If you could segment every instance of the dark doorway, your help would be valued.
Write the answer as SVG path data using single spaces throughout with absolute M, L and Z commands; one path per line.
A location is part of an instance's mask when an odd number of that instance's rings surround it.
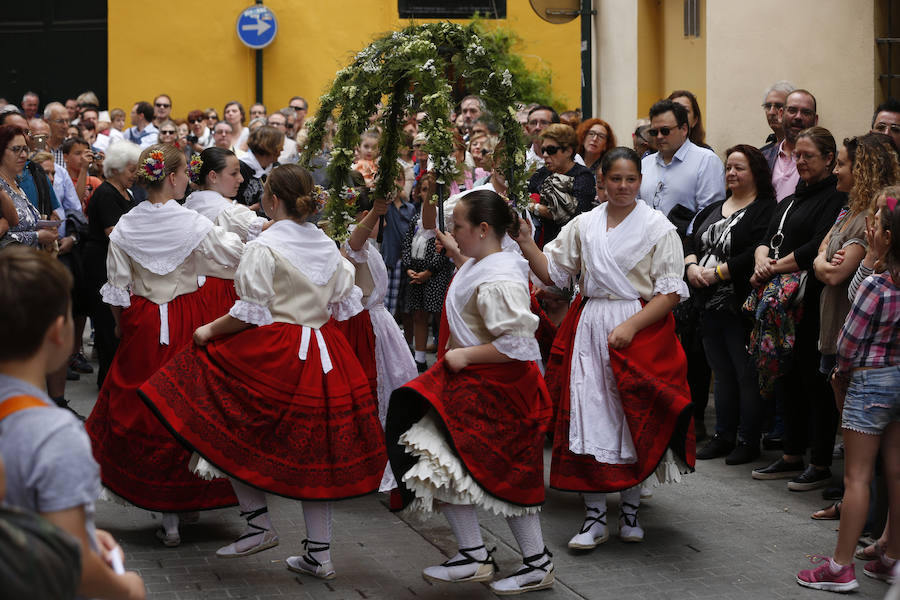
M 106 107 L 108 58 L 107 41 L 107 0 L 30 0 L 15 2 L 3 1 L 3 16 L 0 20 L 0 96 L 19 107 L 24 92 L 31 90 L 39 94 L 41 110 L 50 101 L 64 101 L 90 89 L 99 97 L 101 107 Z

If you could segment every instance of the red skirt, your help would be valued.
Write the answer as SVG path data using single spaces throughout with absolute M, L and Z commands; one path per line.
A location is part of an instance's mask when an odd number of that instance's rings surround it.
M 687 366 L 685 354 L 675 334 L 675 324 L 672 314 L 640 331 L 627 348 L 620 350 L 610 348 L 610 358 L 624 412 L 636 449 L 638 460 L 632 464 L 607 464 L 598 462 L 593 456 L 572 453 L 569 448 L 571 350 L 584 301 L 575 302 L 561 325 L 552 350 L 546 374 L 547 386 L 556 404 L 555 425 L 550 480 L 551 487 L 567 491 L 588 492 L 611 492 L 624 490 L 639 484 L 653 473 L 669 448 L 693 470 L 695 462 L 695 443 L 693 423 L 693 407 L 686 378 Z
M 315 333 L 311 331 L 306 361 L 298 358 L 303 328 L 299 325 L 280 323 L 254 328 L 212 342 L 204 348 L 192 346 L 185 349 L 140 388 L 141 396 L 182 442 L 228 475 L 268 492 L 300 500 L 333 500 L 363 495 L 377 490 L 386 462 L 384 436 L 378 417 L 377 407 L 366 377 L 348 343 L 332 321 L 320 328 L 333 368 L 325 375 Z
M 169 345 L 160 344 L 160 314 L 158 305 L 142 297 L 132 295 L 130 307 L 123 310 L 120 319 L 121 339 L 93 410 L 85 425 L 91 439 L 94 456 L 100 466 L 102 481 L 107 488 L 135 505 L 149 510 L 175 512 L 218 508 L 237 504 L 229 481 L 224 480 L 206 481 L 192 474 L 187 468 L 191 454 L 165 427 L 140 399 L 136 389 L 191 341 L 194 329 L 204 323 L 205 313 L 200 297 L 195 293 L 180 296 L 168 303 Z
M 206 281 L 196 292 L 201 300 L 204 316 L 204 324 L 212 321 L 228 313 L 234 304 L 239 299 L 234 286 L 234 281 L 230 279 L 224 279 L 210 276 L 206 276 Z
M 539 317 L 539 324 L 535 334 L 540 350 L 542 359 L 546 365 L 549 358 L 551 348 L 558 329 L 556 325 L 550 320 L 541 306 L 536 296 L 536 290 L 532 289 L 530 294 L 531 306 L 531 312 Z
M 447 431 L 450 443 L 475 481 L 491 495 L 501 500 L 522 506 L 540 505 L 544 500 L 543 459 L 543 439 L 550 415 L 549 397 L 536 363 L 515 361 L 510 363 L 472 365 L 457 373 L 451 373 L 442 358 L 424 374 L 392 393 L 385 430 L 391 464 L 406 506 L 414 497 L 402 482 L 402 477 L 417 461 L 399 442 L 399 438 L 433 406 Z
M 332 320 L 344 336 L 358 359 L 369 382 L 373 398 L 377 398 L 377 377 L 376 356 L 375 352 L 376 342 L 370 316 L 368 310 L 364 310 L 356 315 L 344 321 Z

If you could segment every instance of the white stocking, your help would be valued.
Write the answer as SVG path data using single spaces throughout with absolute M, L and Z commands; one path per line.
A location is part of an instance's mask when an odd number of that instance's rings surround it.
M 308 541 L 307 554 L 319 562 L 323 564 L 331 560 L 329 547 L 332 536 L 332 502 L 328 501 L 315 502 L 311 501 L 302 501 L 302 506 Z

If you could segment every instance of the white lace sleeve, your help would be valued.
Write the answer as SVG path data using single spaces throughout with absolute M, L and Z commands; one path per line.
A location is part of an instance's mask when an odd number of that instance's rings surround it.
M 492 343 L 498 351 L 514 360 L 525 361 L 537 361 L 541 359 L 540 349 L 537 340 L 533 337 L 521 337 L 509 334 L 505 334 L 495 339 Z
M 339 321 L 344 321 L 360 313 L 364 308 L 361 302 L 363 295 L 362 290 L 354 284 L 355 268 L 347 259 L 341 257 L 335 275 L 335 285 L 331 301 L 328 306 L 334 318 Z
M 270 249 L 262 245 L 255 243 L 247 246 L 235 274 L 235 289 L 240 298 L 228 313 L 235 318 L 256 325 L 266 325 L 273 322 L 269 307 L 275 295 L 273 283 L 275 264 L 275 259 Z
M 244 244 L 236 233 L 232 233 L 219 226 L 214 226 L 195 249 L 195 253 L 199 254 L 200 262 L 198 266 L 200 273 L 226 279 L 231 279 L 235 277 L 235 270 L 239 265 L 244 249 Z
M 262 326 L 272 324 L 274 321 L 268 307 L 248 301 L 241 300 L 237 300 L 229 311 L 229 315 L 239 320 L 253 325 Z
M 269 220 L 265 218 L 257 216 L 254 212 L 244 205 L 236 204 L 230 204 L 222 213 L 216 221 L 229 231 L 237 234 L 243 242 L 251 241 L 257 237 L 261 233 L 263 225 Z
M 690 295 L 687 285 L 682 276 L 683 270 L 683 247 L 676 231 L 673 229 L 665 234 L 655 245 L 650 267 L 650 277 L 654 285 L 653 295 L 660 294 L 678 293 L 682 301 L 688 299 Z
M 514 360 L 540 360 L 540 350 L 534 335 L 538 325 L 538 317 L 531 312 L 529 291 L 526 286 L 520 283 L 504 281 L 481 284 L 477 292 L 477 306 L 488 332 L 494 337 L 492 343 L 497 350 Z
M 130 261 L 126 253 L 114 242 L 110 242 L 107 254 L 106 266 L 107 272 L 107 281 L 101 288 L 100 293 L 104 302 L 113 306 L 130 307 L 130 292 L 132 277 Z
M 548 269 L 551 279 L 556 286 L 563 289 L 573 287 L 574 281 L 581 269 L 581 245 L 578 224 L 581 217 L 577 216 L 564 226 L 556 238 L 544 246 L 543 251 L 548 261 Z
M 348 241 L 344 241 L 342 248 L 348 259 L 357 264 L 366 264 L 368 261 L 369 244 L 368 239 L 360 250 L 352 250 Z
M 111 285 L 107 282 L 101 287 L 100 292 L 102 299 L 105 303 L 113 306 L 126 307 L 130 307 L 130 294 L 127 290 L 117 287 Z
M 263 227 L 269 220 L 264 217 L 254 216 L 247 226 L 246 242 L 257 238 L 261 232 Z

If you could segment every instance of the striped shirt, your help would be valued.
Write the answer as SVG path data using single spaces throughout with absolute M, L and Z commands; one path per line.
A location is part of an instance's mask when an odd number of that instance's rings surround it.
M 887 272 L 868 276 L 861 285 L 839 336 L 837 344 L 837 371 L 846 373 L 857 367 L 869 367 L 876 368 L 900 365 L 900 290 Z

